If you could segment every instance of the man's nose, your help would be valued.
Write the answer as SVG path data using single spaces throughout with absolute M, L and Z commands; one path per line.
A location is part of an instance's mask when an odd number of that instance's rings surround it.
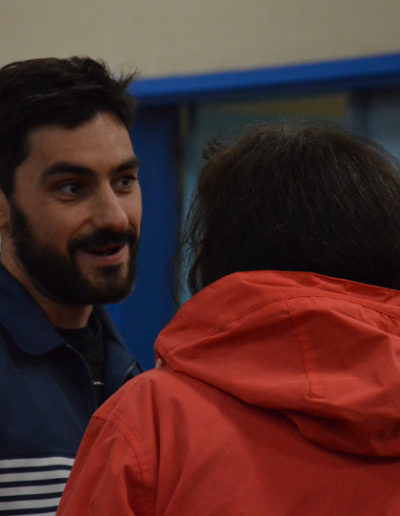
M 129 221 L 128 216 L 119 197 L 111 187 L 104 187 L 93 200 L 93 210 L 92 221 L 96 229 L 112 229 L 116 231 L 125 231 L 129 226 Z

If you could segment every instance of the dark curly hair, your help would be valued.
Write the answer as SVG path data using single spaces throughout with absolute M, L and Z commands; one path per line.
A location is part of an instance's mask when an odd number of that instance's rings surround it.
M 314 126 L 288 127 L 258 126 L 249 130 L 231 145 L 212 144 L 206 152 L 206 162 L 200 173 L 195 200 L 191 210 L 185 243 L 190 248 L 191 264 L 188 279 L 188 285 L 192 293 L 228 274 L 239 271 L 264 269 L 309 271 L 393 288 L 400 288 L 400 196 L 399 163 L 378 145 L 367 139 L 341 129 Z

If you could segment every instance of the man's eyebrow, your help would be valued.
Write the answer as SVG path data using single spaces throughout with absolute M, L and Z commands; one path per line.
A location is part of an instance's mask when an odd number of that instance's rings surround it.
M 140 163 L 140 161 L 136 156 L 130 159 L 129 159 L 122 163 L 114 169 L 112 170 L 112 174 L 115 175 L 128 170 L 135 170 L 139 169 Z
M 41 182 L 43 182 L 50 177 L 58 175 L 75 175 L 85 177 L 94 177 L 96 174 L 91 168 L 75 163 L 63 161 L 55 163 L 44 170 L 41 176 Z M 110 174 L 115 175 L 130 169 L 139 169 L 140 161 L 136 156 L 123 162 L 112 170 Z
M 57 162 L 47 168 L 42 172 L 41 177 L 41 182 L 43 182 L 47 179 L 53 176 L 60 175 L 66 175 L 68 174 L 82 176 L 91 176 L 95 173 L 89 168 L 75 163 L 63 162 Z

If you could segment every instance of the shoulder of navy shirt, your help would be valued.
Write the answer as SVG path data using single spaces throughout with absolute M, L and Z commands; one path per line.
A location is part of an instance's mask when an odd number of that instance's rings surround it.
M 32 492 L 37 504 L 39 494 L 34 492 L 43 477 L 44 486 L 39 487 L 39 492 L 51 490 L 49 470 L 66 470 L 57 480 L 59 493 L 54 492 L 54 497 L 61 493 L 78 447 L 90 418 L 96 408 L 94 391 L 88 367 L 81 355 L 64 341 L 39 306 L 19 282 L 0 265 L 0 412 L 2 416 L 0 427 L 0 514 L 13 514 L 14 500 L 18 497 L 18 504 L 31 503 L 27 498 Z M 107 398 L 128 380 L 141 372 L 140 366 L 131 355 L 106 310 L 96 305 L 96 311 L 103 324 L 106 352 L 106 360 L 104 373 L 105 393 Z M 44 495 L 49 510 L 51 494 Z M 37 510 L 45 510 L 45 506 L 38 505 Z M 22 492 L 22 500 L 18 494 Z

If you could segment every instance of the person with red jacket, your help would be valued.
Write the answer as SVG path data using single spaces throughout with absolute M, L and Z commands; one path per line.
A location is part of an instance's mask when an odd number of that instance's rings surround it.
M 399 164 L 375 143 L 342 130 L 314 126 L 280 127 L 257 126 L 229 145 L 211 145 L 200 175 L 187 238 L 193 257 L 187 281 L 194 296 L 183 305 L 155 342 L 157 367 L 129 381 L 95 413 L 82 443 L 57 514 L 61 516 L 101 515 L 170 516 L 333 516 L 392 516 L 400 514 L 400 197 Z

